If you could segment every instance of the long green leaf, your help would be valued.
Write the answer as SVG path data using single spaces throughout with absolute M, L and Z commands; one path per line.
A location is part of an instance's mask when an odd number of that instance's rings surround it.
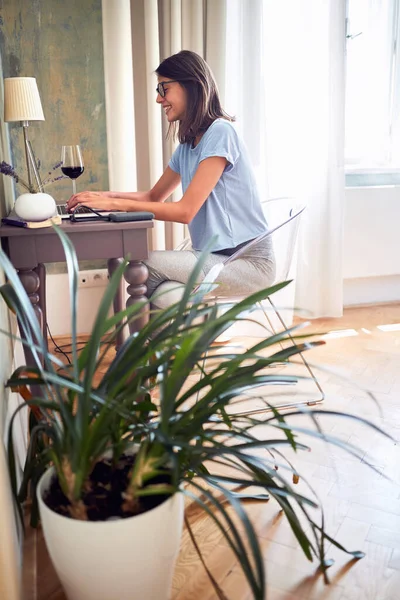
M 224 506 L 210 491 L 202 487 L 193 480 L 189 483 L 201 492 L 204 497 L 213 505 L 225 520 L 229 529 L 225 529 L 220 521 L 215 514 L 202 499 L 192 493 L 188 489 L 184 489 L 184 493 L 198 503 L 213 520 L 223 534 L 229 545 L 235 554 L 252 590 L 255 599 L 260 600 L 264 600 L 265 594 L 265 575 L 260 548 L 252 526 L 244 510 L 241 505 L 228 490 L 221 490 L 224 495 L 232 506 L 244 527 L 250 546 L 253 558 L 255 562 L 255 572 L 249 560 L 246 548 L 236 526 Z
M 69 285 L 71 316 L 71 328 L 72 340 L 71 344 L 72 350 L 72 362 L 75 381 L 78 382 L 79 376 L 77 361 L 77 320 L 78 298 L 77 289 L 78 291 L 78 278 L 79 266 L 74 246 L 69 238 L 62 229 L 55 225 L 52 225 L 62 244 L 67 266 Z

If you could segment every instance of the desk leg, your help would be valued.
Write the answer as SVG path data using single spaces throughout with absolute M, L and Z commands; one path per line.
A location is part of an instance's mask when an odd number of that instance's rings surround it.
M 48 348 L 47 320 L 46 295 L 46 270 L 44 264 L 40 263 L 35 270 L 39 277 L 39 287 L 38 291 L 39 299 L 38 305 L 41 310 L 42 314 L 42 327 L 43 337 L 46 343 L 46 347 Z
M 21 282 L 30 300 L 39 322 L 40 327 L 43 332 L 43 316 L 40 304 L 40 278 L 35 269 L 20 269 L 18 272 Z M 35 363 L 30 349 L 24 344 L 24 352 L 27 365 L 34 365 Z M 20 328 L 21 336 L 23 337 L 21 326 Z
M 125 287 L 122 279 L 119 288 L 116 294 L 113 302 L 114 314 L 116 314 L 122 310 L 124 305 L 124 295 Z M 114 258 L 108 260 L 108 271 L 110 278 L 114 272 L 122 262 L 123 258 Z M 126 327 L 122 328 L 117 336 L 116 343 L 116 352 L 120 348 L 123 343 L 125 338 L 124 331 L 126 331 Z
M 124 275 L 125 279 L 129 285 L 127 291 L 129 297 L 126 303 L 127 307 L 133 304 L 133 303 L 143 301 L 144 303 L 147 299 L 145 295 L 147 290 L 146 283 L 148 276 L 148 270 L 146 265 L 139 261 L 135 261 L 131 260 L 127 266 Z M 149 318 L 149 306 L 146 302 L 141 310 L 141 317 L 133 321 L 129 326 L 130 332 L 131 334 L 141 330 L 148 322 Z

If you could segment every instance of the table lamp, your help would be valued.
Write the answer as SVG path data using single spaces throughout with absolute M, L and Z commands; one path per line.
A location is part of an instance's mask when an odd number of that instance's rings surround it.
M 32 172 L 35 178 L 38 190 L 42 193 L 43 189 L 34 153 L 28 137 L 28 129 L 30 121 L 45 121 L 36 80 L 34 77 L 13 77 L 4 79 L 4 122 L 13 122 L 20 121 L 23 129 L 26 161 L 29 187 L 32 187 Z

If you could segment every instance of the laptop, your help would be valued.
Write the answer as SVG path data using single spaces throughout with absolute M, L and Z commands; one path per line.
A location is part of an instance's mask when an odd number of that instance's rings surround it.
M 75 222 L 100 221 L 121 222 L 154 220 L 155 214 L 147 211 L 133 211 L 135 212 L 118 211 L 114 212 L 110 211 L 93 209 L 85 206 L 76 207 L 72 213 L 67 211 L 67 204 L 57 204 L 57 216 L 61 218 L 61 222 L 68 220 Z
M 82 218 L 86 218 L 90 216 L 95 217 L 94 213 L 86 207 L 79 207 L 74 212 L 74 221 Z M 61 218 L 63 220 L 71 220 L 72 213 L 68 211 L 66 204 L 57 204 L 57 213 Z M 96 210 L 96 212 L 105 217 L 109 215 L 111 211 Z

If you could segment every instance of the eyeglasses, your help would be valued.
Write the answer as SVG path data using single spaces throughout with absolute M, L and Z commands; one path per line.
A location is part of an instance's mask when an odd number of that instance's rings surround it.
M 164 98 L 166 93 L 166 90 L 164 86 L 165 86 L 171 83 L 178 82 L 180 81 L 178 80 L 169 80 L 171 81 L 159 82 L 156 88 L 156 92 L 162 97 Z

